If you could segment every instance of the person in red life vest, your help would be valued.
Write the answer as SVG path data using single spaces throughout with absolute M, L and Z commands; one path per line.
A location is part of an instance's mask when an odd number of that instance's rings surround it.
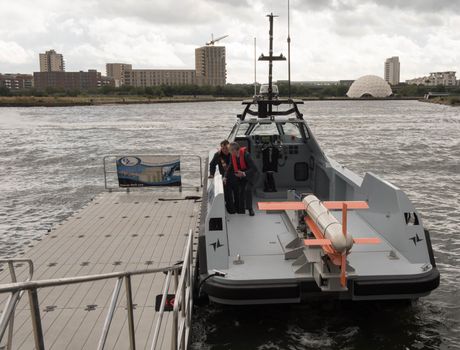
M 224 178 L 227 169 L 231 161 L 231 156 L 229 148 L 229 140 L 223 140 L 220 144 L 221 147 L 219 151 L 215 153 L 209 165 L 209 169 L 210 173 L 208 178 L 214 178 L 216 171 L 217 166 L 220 173 Z M 235 214 L 235 200 L 233 197 L 233 192 L 231 188 L 234 184 L 236 182 L 231 180 L 233 179 L 228 179 L 224 185 L 224 195 L 225 203 L 227 211 L 231 214 Z
M 254 216 L 254 211 L 252 205 L 252 193 L 258 177 L 259 172 L 252 158 L 245 148 L 240 146 L 237 142 L 232 142 L 230 145 L 230 151 L 232 155 L 230 164 L 225 174 L 224 182 L 227 182 L 229 177 L 233 175 L 236 177 L 235 186 L 233 186 L 234 190 L 234 197 L 237 203 L 236 208 L 237 212 L 243 214 L 245 213 L 245 209 L 248 209 L 250 216 Z

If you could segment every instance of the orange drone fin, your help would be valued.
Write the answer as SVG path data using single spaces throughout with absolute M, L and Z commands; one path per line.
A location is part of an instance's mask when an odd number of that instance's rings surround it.
M 298 201 L 296 202 L 258 202 L 258 209 L 261 210 L 270 211 L 291 210 L 305 210 L 305 206 L 302 202 Z
M 343 253 L 341 259 L 341 276 L 340 278 L 341 286 L 345 288 L 347 283 L 346 282 L 346 255 L 347 254 Z
M 304 245 L 307 246 L 326 246 L 331 245 L 331 241 L 328 239 L 305 239 L 304 241 Z
M 353 240 L 355 244 L 379 244 L 381 243 L 381 239 L 376 237 L 368 237 L 364 238 L 354 238 Z
M 258 209 L 264 211 L 270 211 L 293 210 L 305 210 L 305 206 L 302 202 L 298 201 L 293 201 L 289 202 L 258 202 Z M 325 201 L 321 203 L 328 209 L 331 210 L 341 210 L 344 204 L 346 204 L 348 210 L 359 209 L 368 209 L 369 207 L 367 202 L 363 201 Z
M 347 214 L 350 204 L 346 202 L 343 202 L 339 204 L 341 204 L 341 208 L 337 208 L 342 210 L 342 233 L 346 238 L 347 236 L 347 228 L 348 224 L 347 223 L 348 221 Z M 344 289 L 345 288 L 347 283 L 346 280 L 346 252 L 343 252 L 341 256 L 341 277 L 340 279 L 341 285 Z
M 347 210 L 358 209 L 368 209 L 369 207 L 367 202 L 365 201 L 323 201 L 322 203 L 327 209 L 332 210 L 341 210 L 343 209 L 343 205 L 346 204 L 347 208 Z

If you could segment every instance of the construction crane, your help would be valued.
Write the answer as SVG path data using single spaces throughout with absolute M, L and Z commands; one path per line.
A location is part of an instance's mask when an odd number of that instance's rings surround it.
M 217 42 L 229 36 L 227 35 L 225 35 L 220 37 L 216 39 L 214 39 L 214 35 L 212 33 L 211 37 L 211 41 L 210 41 L 205 44 L 208 46 L 212 46 Z

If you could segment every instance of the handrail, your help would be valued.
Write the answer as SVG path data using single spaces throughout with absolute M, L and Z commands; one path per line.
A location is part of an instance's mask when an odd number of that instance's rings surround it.
M 193 260 L 192 251 L 193 231 L 189 229 L 189 237 L 187 242 L 184 263 L 158 268 L 127 271 L 100 274 L 33 281 L 29 280 L 21 282 L 15 281 L 14 266 L 12 276 L 13 283 L 0 285 L 0 293 L 11 293 L 0 319 L 0 343 L 3 338 L 6 328 L 10 325 L 7 349 L 11 349 L 13 330 L 13 322 L 16 305 L 24 292 L 28 292 L 35 345 L 36 350 L 44 350 L 45 346 L 40 314 L 40 307 L 37 293 L 38 289 L 113 279 L 117 279 L 113 292 L 97 349 L 102 350 L 105 346 L 108 338 L 110 327 L 115 311 L 123 282 L 125 282 L 130 350 L 136 350 L 131 280 L 132 276 L 156 273 L 167 273 L 163 288 L 160 309 L 154 322 L 154 334 L 151 349 L 155 350 L 167 300 L 167 296 L 170 286 L 171 277 L 174 276 L 175 284 L 175 298 L 181 300 L 181 313 L 187 312 L 189 321 L 192 313 L 192 298 L 191 291 L 193 280 L 192 276 L 193 270 L 192 264 Z M 32 279 L 33 269 L 33 262 L 27 259 L 0 259 L 0 263 L 7 263 L 12 265 L 16 262 L 28 262 L 30 270 L 29 278 Z M 184 280 L 186 280 L 187 294 L 190 300 L 183 302 L 184 294 Z M 177 323 L 173 323 L 172 334 L 178 334 Z M 185 346 L 173 347 L 174 350 L 187 348 Z M 177 277 L 181 273 L 181 283 L 177 283 Z M 181 344 L 185 344 L 185 340 L 181 339 Z M 178 310 L 175 302 L 174 310 Z
M 163 288 L 162 295 L 161 306 L 159 312 L 158 319 L 156 323 L 151 350 L 155 349 L 157 343 L 162 321 L 166 303 L 166 300 L 170 284 L 171 276 L 171 271 L 169 271 Z
M 16 282 L 17 280 L 15 270 L 14 263 L 27 263 L 29 268 L 29 275 L 26 281 L 28 281 L 32 279 L 34 271 L 34 265 L 31 259 L 11 258 L 13 259 L 0 259 L 0 265 L 4 264 L 8 264 L 9 269 L 11 278 L 12 278 L 12 282 Z
M 188 344 L 187 345 L 188 336 L 191 326 L 191 320 L 193 305 L 193 295 L 192 297 L 193 289 L 193 250 L 191 242 L 192 238 L 192 233 L 189 236 L 189 243 L 185 255 L 178 288 L 177 289 L 174 302 L 173 313 L 173 331 L 172 336 L 171 349 L 186 349 Z
M 3 337 L 7 327 L 8 327 L 8 335 L 6 347 L 6 350 L 11 350 L 12 346 L 14 323 L 14 315 L 15 309 L 22 296 L 25 291 L 17 291 L 12 293 L 8 299 L 5 306 L 0 318 L 0 342 Z M 17 282 L 17 277 L 15 269 L 14 263 L 27 263 L 29 268 L 29 274 L 26 281 L 30 281 L 33 277 L 34 270 L 34 266 L 32 260 L 28 259 L 0 259 L 0 264 L 8 264 L 10 274 L 12 282 L 15 283 Z M 9 316 L 7 320 L 7 315 Z
M 123 280 L 123 278 L 119 277 L 115 286 L 112 296 L 110 305 L 104 324 L 102 333 L 99 342 L 97 349 L 100 350 L 104 349 L 107 339 L 110 327 L 116 307 L 117 302 L 120 292 Z
M 0 293 L 13 292 L 20 289 L 25 290 L 59 286 L 81 283 L 98 281 L 106 279 L 147 274 L 172 271 L 182 267 L 179 265 L 170 266 L 161 268 L 116 272 L 101 274 L 61 278 L 44 280 L 12 283 L 0 285 Z
M 197 158 L 199 162 L 200 174 L 200 187 L 203 188 L 203 161 L 201 156 L 194 154 L 185 154 L 181 155 L 173 154 L 121 154 L 123 155 L 115 154 L 108 154 L 103 157 L 104 184 L 105 189 L 114 189 L 107 186 L 107 174 L 115 174 L 118 172 L 114 171 L 107 170 L 107 165 L 106 160 L 110 158 L 128 157 L 132 156 L 136 156 L 140 157 L 145 156 L 158 157 L 173 156 L 186 157 L 190 157 Z M 187 187 L 182 186 L 179 188 L 196 188 L 195 186 Z

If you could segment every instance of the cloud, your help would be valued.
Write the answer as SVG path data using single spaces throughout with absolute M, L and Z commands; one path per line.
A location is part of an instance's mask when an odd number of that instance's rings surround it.
M 27 50 L 21 46 L 17 43 L 12 41 L 4 41 L 0 40 L 0 65 L 7 64 L 12 64 L 10 65 L 19 64 L 23 64 L 29 61 L 33 57 L 33 53 L 31 51 Z
M 219 15 L 208 1 L 202 1 L 184 0 L 175 2 L 167 1 L 138 0 L 134 1 L 130 0 L 119 0 L 115 1 L 107 0 L 101 0 L 97 2 L 97 10 L 111 16 L 120 17 L 135 17 L 151 23 L 155 23 L 181 25 L 200 24 L 209 22 L 212 19 Z
M 35 5 L 27 0 L 18 0 L 2 5 L 0 0 L 0 72 L 30 72 L 38 70 L 38 53 L 53 48 L 65 55 L 67 71 L 94 68 L 104 71 L 106 62 L 114 61 L 132 63 L 134 67 L 153 68 L 194 68 L 194 48 L 203 45 L 211 36 L 230 35 L 221 42 L 227 47 L 228 81 L 233 82 L 250 82 L 253 78 L 253 38 L 257 37 L 257 55 L 268 52 L 268 22 L 265 15 L 272 12 L 281 16 L 275 20 L 275 52 L 287 54 L 287 0 L 178 0 L 174 1 L 154 0 L 76 0 L 69 2 L 58 0 L 43 0 Z M 402 78 L 406 79 L 435 70 L 460 70 L 460 2 L 440 0 L 401 1 L 397 0 L 291 0 L 292 72 L 295 80 L 326 80 L 353 79 L 365 74 L 383 75 L 383 63 L 386 57 L 400 55 Z M 287 63 L 276 63 L 274 79 L 286 79 Z M 264 80 L 268 66 L 262 62 L 258 66 L 258 77 Z
M 390 8 L 398 9 L 403 10 L 410 10 L 416 12 L 429 12 L 452 11 L 458 11 L 460 8 L 460 2 L 453 0 L 417 0 L 417 1 L 399 0 L 370 1 L 365 0 L 363 1 L 356 1 L 356 0 L 352 3 L 371 3 Z

